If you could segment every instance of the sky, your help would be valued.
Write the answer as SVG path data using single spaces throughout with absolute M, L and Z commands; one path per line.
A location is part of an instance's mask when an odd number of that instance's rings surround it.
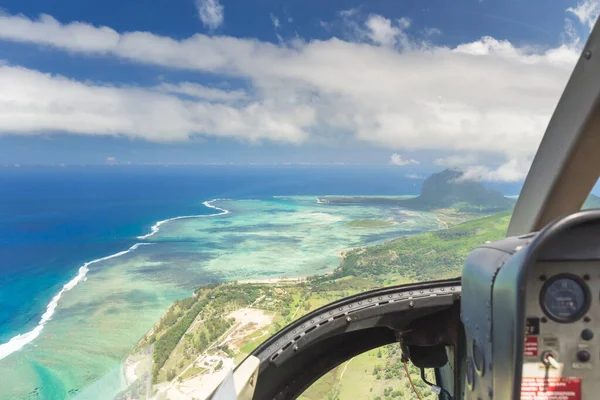
M 0 6 L 0 164 L 211 163 L 311 164 L 385 164 L 404 169 L 407 176 L 418 177 L 445 167 L 462 168 L 468 178 L 513 183 L 524 178 L 553 111 L 599 13 L 598 0 L 571 1 L 415 0 L 282 0 L 130 0 L 125 2 L 114 0 L 3 0 Z

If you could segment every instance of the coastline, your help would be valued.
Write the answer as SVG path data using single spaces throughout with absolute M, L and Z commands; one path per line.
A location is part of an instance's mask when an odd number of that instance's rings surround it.
M 233 285 L 238 284 L 255 284 L 260 285 L 279 284 L 283 283 L 288 284 L 298 284 L 308 282 L 310 278 L 314 276 L 319 277 L 325 277 L 333 275 L 337 268 L 336 266 L 333 270 L 317 274 L 294 276 L 296 277 L 289 277 L 283 276 L 276 278 L 252 279 L 247 279 L 228 282 L 224 282 L 223 284 Z M 339 251 L 338 256 L 340 263 L 344 261 L 348 252 L 359 249 L 365 246 L 356 246 L 358 247 L 347 248 Z
M 281 300 L 273 300 L 286 293 L 302 293 L 297 305 L 293 305 L 289 317 L 293 320 L 298 313 L 305 314 L 311 305 L 306 296 L 310 296 L 311 290 L 299 284 L 310 282 L 309 277 L 317 277 L 316 282 L 336 275 L 350 252 L 365 249 L 365 245 L 342 249 L 338 253 L 338 264 L 333 270 L 315 275 L 258 279 L 247 279 L 221 283 L 221 287 L 236 291 L 236 286 L 245 284 L 254 285 L 260 290 L 274 290 L 270 294 L 264 293 L 250 304 L 242 305 L 233 311 L 229 310 L 229 317 L 235 316 L 235 322 L 224 335 L 209 343 L 209 347 L 198 354 L 191 355 L 191 361 L 181 361 L 182 367 L 174 371 L 173 364 L 163 364 L 160 370 L 173 371 L 174 377 L 156 382 L 148 375 L 144 375 L 141 379 L 147 387 L 146 391 L 158 395 L 183 399 L 204 398 L 222 381 L 221 375 L 228 367 L 233 370 L 238 356 L 246 354 L 242 348 L 252 341 L 259 341 L 271 333 L 268 327 L 275 326 L 276 331 L 281 323 L 279 314 L 271 308 Z M 141 364 L 136 360 L 141 352 L 146 352 L 157 342 L 150 336 L 165 334 L 157 330 L 163 319 L 172 308 L 168 310 L 144 336 L 123 362 L 123 374 L 125 386 L 121 388 L 123 394 L 130 393 L 130 387 L 141 385 L 135 382 L 140 378 L 135 369 Z M 196 317 L 184 331 L 186 336 L 193 337 L 198 319 L 207 317 Z M 169 354 L 167 361 L 174 353 L 181 357 L 181 343 L 185 341 L 181 337 Z M 269 322 L 264 326 L 259 323 L 259 318 L 246 316 L 253 313 L 268 316 Z M 214 369 L 215 360 L 221 360 L 224 369 Z M 439 229 L 447 229 L 449 225 L 440 223 L 438 218 Z M 199 299 L 200 286 L 193 296 Z M 234 341 L 230 339 L 235 332 L 237 336 Z M 187 375 L 186 371 L 197 371 Z M 386 243 L 398 239 L 389 239 Z M 210 295 L 204 295 L 213 299 Z
M 151 245 L 154 243 L 140 242 L 133 245 L 127 249 L 110 255 L 86 262 L 78 268 L 78 272 L 73 278 L 63 285 L 59 292 L 55 294 L 47 305 L 37 325 L 29 331 L 12 336 L 6 343 L 0 343 L 0 360 L 1 360 L 18 351 L 28 344 L 34 341 L 41 333 L 44 327 L 52 318 L 59 304 L 60 299 L 64 293 L 71 290 L 81 282 L 87 280 L 86 276 L 89 271 L 89 266 L 101 262 L 116 258 L 124 255 L 136 250 L 142 246 Z M 206 207 L 220 211 L 219 213 L 202 215 L 180 216 L 160 221 L 154 224 L 148 234 L 142 236 L 138 236 L 137 239 L 145 239 L 159 232 L 161 225 L 174 220 L 210 217 L 229 214 L 230 211 L 213 205 L 212 203 L 221 199 L 213 199 L 201 203 Z
M 256 224 L 261 224 L 265 216 L 270 218 L 272 211 L 268 208 L 273 206 L 268 203 L 265 203 L 266 208 L 262 206 L 257 206 L 251 205 L 245 208 L 238 204 L 239 209 L 235 206 L 227 207 L 236 211 L 233 213 L 242 215 L 235 218 L 245 221 L 241 228 L 255 234 L 260 240 L 247 242 L 253 245 L 258 242 L 263 247 L 251 248 L 255 253 L 258 249 L 256 260 L 252 260 L 253 264 L 251 263 L 245 264 L 243 259 L 238 257 L 234 260 L 228 260 L 228 265 L 241 266 L 244 268 L 256 268 L 256 262 L 261 261 L 272 268 L 261 269 L 258 274 L 253 274 L 257 279 L 245 279 L 244 274 L 239 274 L 237 280 L 231 279 L 228 284 L 234 283 L 243 284 L 244 283 L 267 286 L 280 284 L 284 284 L 284 290 L 300 291 L 302 286 L 295 284 L 306 282 L 313 276 L 326 276 L 332 273 L 323 271 L 337 266 L 341 260 L 345 259 L 345 254 L 355 248 L 357 243 L 363 243 L 359 240 L 361 236 L 367 235 L 377 236 L 380 232 L 374 232 L 362 231 L 362 233 L 355 230 L 348 230 L 341 217 L 333 218 L 324 218 L 324 214 L 339 215 L 343 215 L 346 220 L 350 220 L 358 218 L 363 218 L 363 213 L 367 212 L 366 216 L 374 215 L 374 219 L 378 214 L 378 209 L 363 211 L 363 208 L 347 208 L 339 209 L 333 208 L 331 212 L 327 211 L 323 211 L 322 207 L 314 205 L 314 198 L 309 201 L 305 195 L 298 199 L 298 210 L 294 209 L 294 213 L 281 214 L 283 221 L 294 225 L 289 226 L 306 226 L 310 229 L 319 228 L 326 224 L 333 228 L 337 226 L 345 233 L 343 236 L 339 234 L 326 236 L 320 240 L 307 243 L 309 245 L 314 245 L 313 242 L 318 243 L 315 251 L 310 253 L 311 257 L 317 256 L 316 268 L 308 269 L 298 267 L 287 273 L 287 268 L 282 268 L 277 265 L 281 257 L 284 255 L 286 260 L 294 261 L 295 254 L 287 253 L 280 253 L 280 251 L 288 251 L 289 247 L 283 247 L 271 245 L 268 241 L 262 240 L 262 236 L 256 235 Z M 160 244 L 163 240 L 163 234 L 170 238 L 172 233 L 177 236 L 178 225 L 174 227 L 169 227 L 161 231 L 160 238 L 153 238 L 146 242 L 141 240 L 126 250 L 86 263 L 85 262 L 86 269 L 80 271 L 82 276 L 78 275 L 61 288 L 66 291 L 72 289 L 80 282 L 85 281 L 86 277 L 91 277 L 89 286 L 85 284 L 86 288 L 78 289 L 77 294 L 71 294 L 62 298 L 56 299 L 56 305 L 52 308 L 57 310 L 58 316 L 54 315 L 53 318 L 58 318 L 59 322 L 51 324 L 45 328 L 49 331 L 53 331 L 56 327 L 61 327 L 62 314 L 61 311 L 64 307 L 68 307 L 72 299 L 81 299 L 79 294 L 89 290 L 87 287 L 96 286 L 96 291 L 102 284 L 97 283 L 96 272 L 108 265 L 116 271 L 121 270 L 118 276 L 127 274 L 127 269 L 131 267 L 132 277 L 141 270 L 143 275 L 153 272 L 142 270 L 142 268 L 150 268 L 141 264 L 137 265 L 134 263 L 130 265 L 130 260 L 144 259 L 147 253 L 149 258 L 154 253 L 159 252 L 159 248 Z M 198 220 L 182 223 L 186 227 L 189 223 L 197 229 L 189 229 L 191 235 L 198 235 L 199 239 L 198 243 L 212 243 L 212 233 L 210 229 L 202 229 L 205 225 L 210 227 L 217 226 L 224 226 L 223 232 L 232 232 L 231 235 L 239 235 L 241 231 L 239 229 L 240 224 L 237 219 L 225 219 L 204 220 Z M 166 220 L 159 221 L 153 225 L 151 229 L 143 236 L 149 238 L 165 226 L 166 222 L 173 220 L 178 220 L 209 217 L 229 214 L 232 212 L 214 204 L 218 199 L 203 202 L 203 205 L 216 211 L 212 214 L 200 215 L 196 216 L 192 215 L 186 215 Z M 131 362 L 137 366 L 130 365 L 129 372 L 126 364 L 119 374 L 121 378 L 120 382 L 131 382 L 131 380 L 144 381 L 140 368 L 147 362 L 137 363 L 138 359 L 134 358 Z M 24 352 L 36 352 L 35 347 L 41 346 L 45 347 L 46 339 L 55 336 L 46 334 L 42 335 L 38 332 L 36 336 L 27 341 L 10 353 L 17 351 L 27 344 L 33 342 L 34 346 L 26 346 Z M 152 244 L 157 245 L 156 249 L 150 249 L 136 253 L 118 260 L 113 261 L 97 266 L 93 269 L 87 267 L 91 264 L 112 258 L 115 258 L 137 249 L 140 246 Z M 286 230 L 285 235 L 281 235 L 284 240 L 288 234 L 292 237 L 298 237 L 303 238 L 307 237 L 307 232 L 311 232 L 305 229 L 290 232 Z M 428 224 L 423 226 L 424 229 L 437 229 L 441 228 L 439 222 L 434 223 L 433 218 L 430 216 L 422 220 Z M 127 359 L 127 354 L 118 354 L 113 361 L 122 362 Z M 243 212 L 247 208 L 254 213 L 252 217 L 249 217 L 247 222 Z M 421 222 L 420 213 L 415 213 L 414 219 L 421 227 Z M 271 262 L 263 261 L 266 259 L 260 257 L 268 254 L 266 253 L 275 255 L 267 260 Z M 120 286 L 114 286 L 115 289 L 118 293 L 123 284 L 127 285 L 125 279 Z M 102 307 L 104 312 L 110 308 L 105 300 Z M 146 325 L 154 324 L 158 319 L 144 321 Z M 303 311 L 296 309 L 291 309 L 291 316 Z M 410 223 L 405 230 L 410 231 L 415 228 Z M 21 356 L 14 356 L 9 359 L 13 361 L 19 360 Z M 340 249 L 329 254 L 326 249 Z M 282 207 L 278 202 L 275 206 L 277 211 Z M 180 294 L 181 297 L 173 297 L 171 302 L 186 295 Z M 333 236 L 334 241 L 326 240 L 329 236 Z M 111 379 L 115 379 L 115 373 L 111 372 Z M 332 261 L 333 256 L 337 260 L 334 265 Z M 135 239 L 135 232 L 129 237 Z M 73 386 L 76 387 L 86 388 L 85 384 L 81 386 Z M 286 211 L 291 206 L 284 205 Z M 384 239 L 382 237 L 378 237 L 377 242 Z M 202 282 L 200 286 L 195 285 L 194 287 L 199 287 L 205 285 Z M 21 339 L 25 334 L 17 336 Z M 59 347 L 55 347 L 55 351 L 59 351 Z M 348 237 L 347 232 L 353 232 Z M 97 320 L 102 317 L 99 313 Z M 60 303 L 60 310 L 56 307 Z M 202 232 L 200 236 L 196 231 Z M 245 252 L 240 254 L 245 257 Z M 93 272 L 88 274 L 89 269 Z M 99 293 L 107 293 L 100 291 L 96 292 Z M 260 211 L 254 214 L 255 210 Z M 181 272 L 186 273 L 182 268 Z M 313 207 L 311 208 L 302 208 L 304 207 Z M 36 340 L 38 336 L 42 337 Z M 294 203 L 293 208 L 297 205 Z M 230 237 L 226 237 L 228 241 Z M 170 242 L 167 246 L 171 246 Z M 101 367 L 97 370 L 101 371 Z M 273 243 L 273 238 L 270 242 Z M 216 240 L 215 243 L 220 243 Z M 299 257 L 300 261 L 303 258 Z M 185 279 L 190 279 L 189 276 Z M 72 333 L 75 334 L 75 329 Z M 55 380 L 59 381 L 60 378 Z
M 310 273 L 300 276 L 291 277 L 283 275 L 274 278 L 252 279 L 241 279 L 222 283 L 220 289 L 213 287 L 205 289 L 201 285 L 193 295 L 199 299 L 203 290 L 209 290 L 209 294 L 204 293 L 207 299 L 213 299 L 211 290 L 215 290 L 215 297 L 221 289 L 232 293 L 240 292 L 239 285 L 257 285 L 253 288 L 244 287 L 243 293 L 251 293 L 258 290 L 261 294 L 259 298 L 245 305 L 239 304 L 236 313 L 247 315 L 249 311 L 267 313 L 273 321 L 268 325 L 277 330 L 289 318 L 293 319 L 297 316 L 332 299 L 318 292 L 311 293 L 310 285 L 332 285 L 328 277 L 336 280 L 338 272 L 342 272 L 342 264 L 347 260 L 349 255 L 358 252 L 362 253 L 369 246 L 384 246 L 399 238 L 393 237 L 379 243 L 375 242 L 370 245 L 361 245 L 343 248 L 337 252 L 337 264 L 333 270 L 319 274 Z M 187 339 L 183 340 L 183 336 L 171 340 L 174 344 L 166 357 L 159 358 L 157 373 L 152 379 L 150 387 L 155 387 L 158 393 L 172 392 L 179 395 L 178 389 L 184 388 L 183 393 L 193 389 L 197 396 L 200 382 L 211 381 L 215 372 L 205 365 L 198 354 L 190 352 L 191 361 L 183 361 L 182 355 L 189 349 L 199 331 L 197 324 L 198 319 L 208 317 L 197 317 L 182 331 Z M 249 347 L 255 345 L 269 333 L 269 329 L 265 330 L 254 325 L 246 325 L 246 322 L 257 323 L 252 321 L 240 322 L 236 317 L 236 326 L 231 328 L 239 332 L 240 337 L 233 341 L 224 341 L 220 339 L 210 342 L 211 356 L 231 362 L 246 354 Z M 166 312 L 152 329 L 146 333 L 126 359 L 124 376 L 128 385 L 132 385 L 140 374 L 135 374 L 135 358 L 139 351 L 159 340 L 170 328 L 160 327 L 163 318 L 167 318 Z M 435 222 L 433 231 L 444 230 L 474 215 L 470 214 L 460 215 L 455 212 L 450 213 L 445 209 L 431 217 Z M 341 296 L 346 291 L 363 290 L 372 288 L 372 282 L 367 282 L 360 274 L 351 279 L 345 279 L 336 289 Z M 296 293 L 290 309 L 280 314 L 276 311 L 287 293 Z M 417 217 L 432 212 L 426 212 L 406 210 L 406 214 Z M 208 357 L 207 350 L 202 350 L 201 356 Z M 308 286 L 300 284 L 311 282 Z M 171 305 L 177 307 L 177 301 Z M 123 391 L 130 390 L 124 386 Z M 232 348 L 224 345 L 231 344 Z M 224 352 L 220 347 L 225 346 Z M 162 377 L 156 378 L 160 373 Z M 313 283 L 312 277 L 316 278 Z
M 39 336 L 47 322 L 51 320 L 56 310 L 59 301 L 64 293 L 71 290 L 78 284 L 87 279 L 86 275 L 89 270 L 89 266 L 93 264 L 122 256 L 144 245 L 150 245 L 153 243 L 136 243 L 126 250 L 107 256 L 84 263 L 78 270 L 77 275 L 64 285 L 58 293 L 52 297 L 51 301 L 47 304 L 45 312 L 42 315 L 39 322 L 35 328 L 25 333 L 15 335 L 7 342 L 0 345 L 0 360 L 19 350 Z
M 454 228 L 462 218 L 456 215 L 446 223 L 451 227 L 448 233 L 435 231 L 423 232 L 424 237 L 390 239 L 382 244 L 354 248 L 339 252 L 339 264 L 330 280 L 325 273 L 305 285 L 292 284 L 307 278 L 278 278 L 236 281 L 196 290 L 197 298 L 207 302 L 201 306 L 206 314 L 194 313 L 194 317 L 174 338 L 175 324 L 167 325 L 168 316 L 164 315 L 158 330 L 147 334 L 138 350 L 157 343 L 162 347 L 169 341 L 174 344 L 157 363 L 157 372 L 145 393 L 136 392 L 139 383 L 132 389 L 123 393 L 123 398 L 142 398 L 146 392 L 157 398 L 190 399 L 206 398 L 207 393 L 221 381 L 222 368 L 239 363 L 267 337 L 293 320 L 337 299 L 372 289 L 374 284 L 381 286 L 402 284 L 423 280 L 456 276 L 463 264 L 455 259 L 450 266 L 443 257 L 437 256 L 443 248 L 463 259 L 472 247 L 472 243 L 502 236 L 508 221 L 507 214 L 497 213 L 492 221 L 488 215 L 470 220 L 460 227 Z M 197 338 L 204 337 L 204 322 L 213 318 L 232 321 L 227 329 L 207 338 L 200 347 L 196 348 Z M 379 381 L 379 366 L 365 376 L 373 364 L 364 360 L 351 370 L 346 364 L 342 373 Z M 309 398 L 323 398 L 322 383 Z M 405 262 L 397 262 L 399 253 L 413 257 Z M 180 313 L 185 300 L 179 300 L 177 307 L 171 314 Z M 427 266 L 408 271 L 403 267 L 410 264 Z M 133 364 L 137 354 L 133 350 L 128 364 Z M 380 362 L 381 354 L 371 353 L 370 357 Z M 445 231 L 444 224 L 438 223 L 440 230 Z M 129 377 L 141 376 L 130 371 Z M 257 286 L 241 286 L 245 283 L 256 284 Z M 378 268 L 370 268 L 375 263 Z M 431 247 L 434 251 L 425 251 Z
M 278 278 L 256 279 L 251 279 L 235 281 L 229 284 L 267 284 L 290 283 L 302 283 L 308 281 L 308 276 L 300 276 L 298 277 L 282 277 Z

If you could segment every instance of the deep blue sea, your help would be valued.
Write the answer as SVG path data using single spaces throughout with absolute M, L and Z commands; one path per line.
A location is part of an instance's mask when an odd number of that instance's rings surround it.
M 275 195 L 349 195 L 356 194 L 387 195 L 419 194 L 421 181 L 404 178 L 405 171 L 396 167 L 339 166 L 335 167 L 297 166 L 282 167 L 236 166 L 92 166 L 80 167 L 0 167 L 0 343 L 4 343 L 17 333 L 25 332 L 35 327 L 51 298 L 72 278 L 83 263 L 127 249 L 137 241 L 136 236 L 145 234 L 156 221 L 183 215 L 194 215 L 212 213 L 201 202 L 215 198 L 263 198 Z M 517 194 L 521 185 L 503 185 L 495 187 L 507 194 Z

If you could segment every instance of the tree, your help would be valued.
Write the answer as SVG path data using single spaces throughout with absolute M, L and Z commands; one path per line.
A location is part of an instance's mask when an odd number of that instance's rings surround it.
M 196 344 L 196 349 L 200 352 L 204 350 L 208 345 L 208 340 L 205 332 L 203 331 L 201 331 L 198 336 L 198 338 Z
M 170 381 L 175 377 L 176 373 L 176 371 L 172 368 L 167 371 L 167 380 Z

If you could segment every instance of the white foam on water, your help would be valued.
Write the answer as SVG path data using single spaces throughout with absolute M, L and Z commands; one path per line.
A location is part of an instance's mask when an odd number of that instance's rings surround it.
M 158 232 L 161 225 L 171 221 L 183 219 L 198 218 L 213 217 L 222 215 L 229 214 L 228 210 L 214 206 L 212 203 L 220 199 L 214 199 L 212 200 L 203 202 L 204 206 L 220 211 L 219 213 L 204 215 L 196 215 L 180 216 L 168 219 L 163 220 L 156 223 L 151 227 L 151 230 L 148 234 L 141 236 L 136 237 L 139 239 L 146 239 L 152 236 Z
M 89 270 L 89 265 L 119 257 L 137 249 L 141 246 L 153 244 L 151 243 L 136 243 L 128 249 L 114 254 L 84 263 L 79 269 L 77 275 L 63 286 L 63 287 L 51 300 L 48 304 L 45 311 L 36 327 L 28 332 L 14 336 L 7 342 L 0 345 L 0 360 L 19 350 L 39 336 L 45 324 L 52 318 L 61 297 L 65 292 L 74 288 L 79 282 L 87 280 L 86 275 Z M 202 203 L 206 207 L 220 211 L 219 213 L 204 215 L 181 216 L 159 221 L 151 228 L 151 232 L 143 236 L 137 237 L 140 239 L 145 239 L 153 235 L 158 232 L 161 225 L 167 222 L 181 219 L 211 217 L 228 214 L 228 210 L 213 205 L 212 203 L 220 199 L 215 199 Z
M 55 312 L 56 308 L 61 297 L 65 292 L 74 288 L 78 283 L 87 279 L 86 275 L 89 270 L 89 265 L 121 256 L 135 250 L 143 245 L 148 245 L 152 243 L 136 243 L 128 249 L 114 254 L 84 263 L 79 269 L 77 275 L 63 286 L 63 287 L 51 300 L 48 304 L 44 313 L 41 317 L 39 323 L 35 328 L 28 332 L 14 336 L 7 342 L 0 345 L 0 360 L 6 357 L 14 352 L 19 350 L 39 336 L 44 326 L 52 317 Z

